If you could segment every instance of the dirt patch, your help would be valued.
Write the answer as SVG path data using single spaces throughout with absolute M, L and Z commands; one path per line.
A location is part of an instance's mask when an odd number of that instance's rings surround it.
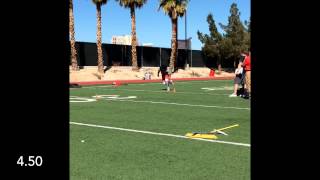
M 132 66 L 120 66 L 112 67 L 105 72 L 104 77 L 100 79 L 97 75 L 97 67 L 93 66 L 94 67 L 85 67 L 77 71 L 71 71 L 71 67 L 69 75 L 70 79 L 70 82 L 97 81 L 102 80 L 140 80 L 144 78 L 145 73 L 149 72 L 151 75 L 151 79 L 161 79 L 161 73 L 157 76 L 159 67 L 144 67 L 136 71 L 132 71 Z M 209 77 L 210 72 L 210 68 L 190 68 L 184 70 L 180 69 L 172 75 L 172 78 L 195 78 L 197 77 L 202 78 Z M 218 72 L 220 73 L 215 72 L 215 77 L 234 77 L 234 73 L 225 72 L 225 71 Z

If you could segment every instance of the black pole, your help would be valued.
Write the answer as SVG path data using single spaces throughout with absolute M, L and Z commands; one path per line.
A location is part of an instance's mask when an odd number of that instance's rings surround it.
M 185 11 L 185 40 L 187 40 L 187 11 Z
M 185 12 L 185 42 L 186 54 L 186 58 L 185 67 L 188 62 L 188 56 L 189 58 L 188 53 L 188 48 L 187 33 L 187 9 Z

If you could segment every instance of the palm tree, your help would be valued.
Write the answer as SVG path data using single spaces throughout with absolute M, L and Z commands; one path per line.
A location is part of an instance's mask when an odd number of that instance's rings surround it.
M 71 62 L 72 70 L 74 71 L 78 70 L 77 57 L 77 52 L 75 46 L 75 38 L 74 23 L 73 6 L 73 0 L 69 0 L 69 31 L 70 37 L 71 53 Z
M 160 4 L 158 10 L 161 8 L 162 8 L 165 14 L 169 15 L 170 19 L 171 17 L 172 27 L 172 31 L 171 50 L 170 63 L 169 65 L 170 69 L 170 73 L 174 71 L 174 64 L 177 57 L 177 33 L 178 17 L 182 17 L 185 14 L 189 0 L 160 0 Z
M 101 24 L 101 6 L 107 3 L 108 0 L 92 0 L 92 2 L 96 5 L 97 15 L 97 44 L 98 62 L 98 72 L 100 76 L 100 78 L 102 77 L 104 72 L 103 65 L 103 58 L 102 49 L 102 45 Z
M 137 58 L 136 47 L 137 44 L 136 31 L 135 9 L 137 8 L 141 8 L 147 1 L 148 0 L 117 0 L 115 1 L 119 1 L 120 5 L 126 8 L 130 8 L 131 22 L 131 35 L 132 39 L 131 43 L 132 49 L 131 48 L 132 56 L 132 70 L 138 70 Z

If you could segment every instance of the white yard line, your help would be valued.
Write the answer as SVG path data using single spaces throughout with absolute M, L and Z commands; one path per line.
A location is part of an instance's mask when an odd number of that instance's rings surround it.
M 251 146 L 250 144 L 233 142 L 224 141 L 216 140 L 203 139 L 193 138 L 189 138 L 184 136 L 171 134 L 161 133 L 153 132 L 149 131 L 145 131 L 132 129 L 121 128 L 115 127 L 98 125 L 81 123 L 75 122 L 70 122 L 70 124 L 82 126 L 92 127 L 110 129 L 124 131 L 131 132 L 147 134 L 162 136 L 164 136 L 180 138 L 186 139 L 203 141 L 215 143 L 219 143 L 228 144 L 232 145 L 249 147 Z
M 109 99 L 107 100 L 117 101 L 134 102 L 139 103 L 143 103 L 160 104 L 164 104 L 173 105 L 184 106 L 199 107 L 212 108 L 229 109 L 233 109 L 246 110 L 250 110 L 250 108 L 236 107 L 226 107 L 222 106 L 206 105 L 202 105 L 186 104 L 177 103 L 167 102 L 150 101 L 146 101 L 130 100 L 125 100 Z

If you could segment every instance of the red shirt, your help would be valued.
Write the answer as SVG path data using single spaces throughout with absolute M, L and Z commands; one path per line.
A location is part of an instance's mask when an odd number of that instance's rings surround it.
M 243 63 L 243 66 L 246 71 L 251 71 L 251 60 L 250 56 L 246 56 Z

